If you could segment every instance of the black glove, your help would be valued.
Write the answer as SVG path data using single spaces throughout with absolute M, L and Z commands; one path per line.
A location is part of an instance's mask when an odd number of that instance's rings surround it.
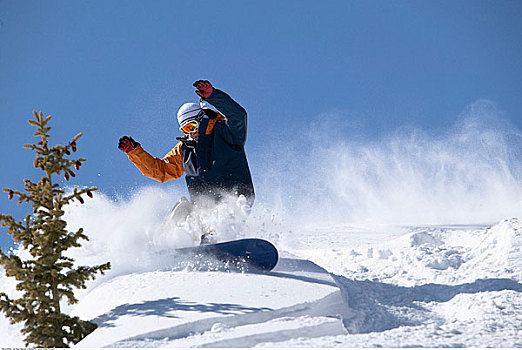
M 128 153 L 133 150 L 138 146 L 138 144 L 132 137 L 126 136 L 124 136 L 119 139 L 118 148 L 126 153 Z

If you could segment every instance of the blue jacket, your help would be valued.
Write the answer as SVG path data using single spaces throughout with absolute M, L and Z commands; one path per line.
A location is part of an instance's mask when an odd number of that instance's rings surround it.
M 214 89 L 213 93 L 206 101 L 216 107 L 217 111 L 210 109 L 205 109 L 205 116 L 200 123 L 198 141 L 191 140 L 186 137 L 178 138 L 179 142 L 166 156 L 160 159 L 151 156 L 140 146 L 128 153 L 129 158 L 144 175 L 162 182 L 179 178 L 184 174 L 191 200 L 195 202 L 201 197 L 209 197 L 216 200 L 220 199 L 223 192 L 239 195 L 244 194 L 252 205 L 254 198 L 254 188 L 244 148 L 247 135 L 247 112 L 227 94 L 220 90 Z

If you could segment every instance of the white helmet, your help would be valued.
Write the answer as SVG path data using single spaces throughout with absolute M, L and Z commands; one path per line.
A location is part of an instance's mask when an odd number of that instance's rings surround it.
M 181 126 L 187 122 L 187 121 L 197 119 L 198 116 L 202 111 L 200 104 L 196 103 L 184 103 L 179 109 L 177 113 L 177 118 L 178 122 Z

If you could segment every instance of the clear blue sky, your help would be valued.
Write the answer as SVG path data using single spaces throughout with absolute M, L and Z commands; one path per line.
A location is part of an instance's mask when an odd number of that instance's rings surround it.
M 170 150 L 179 134 L 173 117 L 181 103 L 197 100 L 191 83 L 200 78 L 209 80 L 239 101 L 249 112 L 249 135 L 247 149 L 253 174 L 260 174 L 258 156 L 275 141 L 298 137 L 299 126 L 306 124 L 321 125 L 321 114 L 340 111 L 356 119 L 362 135 L 369 139 L 404 125 L 413 125 L 430 131 L 449 126 L 465 106 L 479 99 L 493 100 L 518 128 L 522 127 L 522 1 L 454 1 L 347 1 L 161 1 L 34 1 L 0 0 L 0 162 L 0 187 L 23 189 L 22 178 L 38 174 L 32 167 L 33 153 L 22 148 L 23 143 L 32 142 L 32 129 L 27 123 L 34 109 L 54 115 L 52 143 L 64 143 L 79 131 L 85 133 L 79 144 L 80 155 L 88 159 L 76 182 L 82 185 L 96 185 L 106 194 L 124 196 L 136 188 L 154 183 L 142 176 L 116 147 L 118 137 L 130 134 L 155 156 L 162 156 Z M 23 218 L 24 211 L 0 193 L 0 212 Z M 4 249 L 11 243 L 3 227 L 0 233 L 0 244 Z M 183 180 L 173 186 L 184 186 Z

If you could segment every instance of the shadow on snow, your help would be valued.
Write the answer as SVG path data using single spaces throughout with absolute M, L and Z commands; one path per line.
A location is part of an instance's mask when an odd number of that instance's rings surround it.
M 126 316 L 139 316 L 143 317 L 150 316 L 160 316 L 168 318 L 180 318 L 174 312 L 185 311 L 208 313 L 214 313 L 222 315 L 240 314 L 257 312 L 262 311 L 269 311 L 269 308 L 261 308 L 241 306 L 237 304 L 223 303 L 206 303 L 202 304 L 193 302 L 180 300 L 180 298 L 175 297 L 169 298 L 146 301 L 141 303 L 129 304 L 124 304 L 119 306 L 104 314 L 97 317 L 91 321 L 95 323 L 100 327 L 115 327 L 114 323 L 119 317 Z
M 522 284 L 514 280 L 503 278 L 479 279 L 472 283 L 457 285 L 429 284 L 410 287 L 404 287 L 376 281 L 364 280 L 355 280 L 333 274 L 329 274 L 335 282 L 315 277 L 313 274 L 321 273 L 328 274 L 326 270 L 311 261 L 296 259 L 286 259 L 282 258 L 275 271 L 268 273 L 274 276 L 295 279 L 310 283 L 315 283 L 339 287 L 347 310 L 346 314 L 351 316 L 343 319 L 344 327 L 351 333 L 365 333 L 385 331 L 402 326 L 412 326 L 422 324 L 433 317 L 420 303 L 439 302 L 446 302 L 460 294 L 470 294 L 508 290 L 522 292 Z M 299 272 L 313 273 L 306 275 L 299 275 Z
M 390 284 L 366 280 L 362 281 L 352 280 L 344 277 L 332 275 L 341 289 L 347 307 L 354 311 L 355 317 L 343 321 L 346 329 L 351 333 L 366 333 L 384 331 L 403 326 L 410 326 L 422 324 L 430 317 L 428 311 L 418 303 L 439 302 L 447 302 L 459 294 L 469 294 L 508 290 L 522 292 L 522 284 L 510 279 L 481 279 L 474 282 L 454 286 L 437 284 L 429 284 L 411 287 L 403 287 Z
M 469 294 L 507 290 L 522 292 L 522 284 L 510 279 L 481 279 L 474 282 L 454 286 L 438 284 L 429 284 L 411 287 L 404 287 L 376 281 L 362 280 L 355 280 L 331 274 L 311 261 L 296 259 L 288 259 L 282 258 L 272 272 L 260 273 L 276 277 L 294 279 L 309 283 L 313 283 L 339 287 L 346 307 L 343 323 L 348 332 L 353 334 L 358 333 L 380 332 L 404 326 L 413 326 L 423 324 L 434 316 L 419 303 L 440 302 L 446 302 L 460 294 Z M 268 308 L 259 308 L 227 303 L 197 303 L 183 300 L 174 297 L 133 304 L 123 304 L 92 320 L 100 327 L 114 327 L 114 323 L 118 318 L 126 315 L 135 316 L 160 316 L 170 318 L 178 318 L 177 311 L 187 311 L 227 315 L 253 313 L 263 311 L 272 311 Z

